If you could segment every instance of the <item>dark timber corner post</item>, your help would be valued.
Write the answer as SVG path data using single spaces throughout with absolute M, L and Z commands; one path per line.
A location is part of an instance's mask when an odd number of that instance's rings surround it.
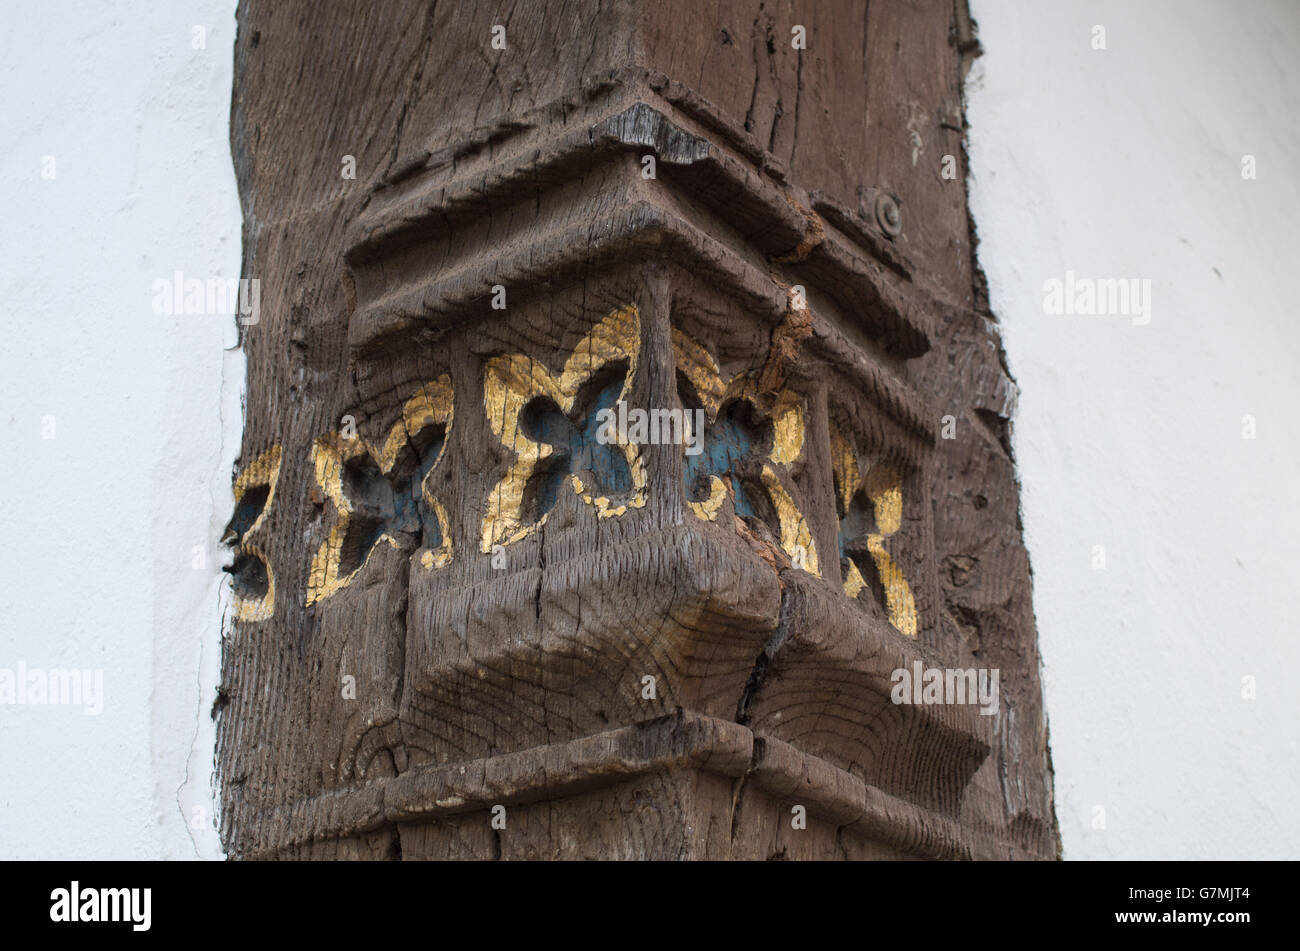
M 1029 578 L 1007 429 L 1015 394 L 974 265 L 963 178 L 960 74 L 970 29 L 953 3 L 736 2 L 415 2 L 338 5 L 244 0 L 239 9 L 232 134 L 245 220 L 245 275 L 262 281 L 262 319 L 244 332 L 249 364 L 246 432 L 235 484 L 233 616 L 225 640 L 218 720 L 224 839 L 232 857 L 335 858 L 1054 858 L 1058 848 Z

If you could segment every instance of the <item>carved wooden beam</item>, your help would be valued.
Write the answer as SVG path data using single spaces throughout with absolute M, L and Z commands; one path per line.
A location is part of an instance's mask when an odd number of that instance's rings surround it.
M 262 319 L 244 334 L 250 364 L 244 456 L 235 483 L 235 608 L 225 644 L 219 734 L 225 840 L 233 857 L 1046 858 L 1058 851 L 1030 593 L 1008 430 L 1014 395 L 974 266 L 962 179 L 957 16 L 951 4 L 761 3 L 741 0 L 704 15 L 690 2 L 432 4 L 395 0 L 366 9 L 244 1 L 236 52 L 234 145 L 245 214 L 246 275 L 262 280 Z

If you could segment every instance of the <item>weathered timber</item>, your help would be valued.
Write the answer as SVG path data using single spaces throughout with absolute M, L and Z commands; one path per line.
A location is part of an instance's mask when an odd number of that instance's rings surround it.
M 973 259 L 962 168 L 959 18 L 951 3 L 589 2 L 307 4 L 248 0 L 240 4 L 231 135 L 245 217 L 245 275 L 262 281 L 261 320 L 243 331 L 249 366 L 244 449 L 235 478 L 234 609 L 225 640 L 217 732 L 225 843 L 234 858 L 1054 858 L 1058 848 L 1029 580 L 1008 433 L 1015 396 Z M 999 690 L 991 702 L 898 703 L 900 671 L 997 671 Z

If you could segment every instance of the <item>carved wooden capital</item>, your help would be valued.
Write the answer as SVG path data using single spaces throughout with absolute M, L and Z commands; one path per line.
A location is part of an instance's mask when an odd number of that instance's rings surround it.
M 1027 572 L 1005 432 L 1012 389 L 971 266 L 963 184 L 940 179 L 938 157 L 961 142 L 939 119 L 958 109 L 957 51 L 947 43 L 951 8 L 871 11 L 848 2 L 773 9 L 747 2 L 714 25 L 685 3 L 618 4 L 579 26 L 569 5 L 539 0 L 520 6 L 496 49 L 492 5 L 396 3 L 381 24 L 354 10 L 245 2 L 240 9 L 234 125 L 250 272 L 264 283 L 263 319 L 244 336 L 250 359 L 246 465 L 235 481 L 238 606 L 225 649 L 219 755 L 230 853 L 258 857 L 1052 857 L 1056 845 Z M 354 158 L 356 179 L 340 177 L 342 156 Z M 896 63 L 899 44 L 923 65 Z

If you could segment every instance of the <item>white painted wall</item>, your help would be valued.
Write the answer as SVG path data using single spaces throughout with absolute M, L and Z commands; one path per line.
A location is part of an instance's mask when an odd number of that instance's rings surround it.
M 1300 6 L 1288 1 L 1037 2 L 972 1 L 985 54 L 968 77 L 972 205 L 994 309 L 1003 322 L 1008 360 L 1022 390 L 1014 442 L 1023 489 L 1022 510 L 1032 563 L 1062 838 L 1067 858 L 1300 858 L 1300 693 L 1293 678 L 1300 667 L 1300 557 L 1296 492 L 1300 482 L 1300 321 L 1295 280 L 1300 262 Z M 1079 276 L 1151 279 L 1151 323 L 1137 326 L 1126 317 L 1044 315 L 1043 282 L 1069 270 Z M 1256 156 L 1258 179 L 1242 180 L 1242 155 Z M 1257 700 L 1242 699 L 1244 676 L 1257 677 Z M 1095 25 L 1106 27 L 1106 50 L 1091 49 Z M 1242 417 L 1257 420 L 1257 439 L 1242 439 Z M 1105 570 L 1091 568 L 1094 545 L 1105 546 Z M 1105 808 L 1105 829 L 1093 828 L 1096 806 Z
M 152 312 L 151 282 L 179 270 L 194 276 L 239 276 L 240 215 L 228 141 L 235 0 L 129 3 L 47 3 L 8 11 L 0 38 L 0 340 L 0 419 L 6 451 L 0 483 L 0 667 L 103 669 L 103 709 L 96 717 L 72 706 L 0 705 L 0 858 L 211 857 L 221 854 L 211 823 L 213 725 L 208 715 L 218 670 L 221 572 L 209 553 L 202 568 L 192 567 L 194 549 L 211 551 L 230 511 L 230 471 L 241 427 L 242 355 L 224 350 L 235 340 L 230 316 L 159 316 Z M 206 26 L 206 49 L 193 49 L 195 25 Z M 54 156 L 54 179 L 42 178 L 44 156 Z
M 1296 506 L 1300 345 L 1291 282 L 1296 263 L 1300 13 L 1289 3 L 1038 3 L 973 0 L 985 51 L 969 81 L 974 212 L 982 238 L 981 255 L 1022 395 L 1015 433 L 1042 648 L 1060 817 L 1067 858 L 1300 856 L 1298 697 Z M 192 568 L 194 546 L 211 551 L 230 513 L 230 466 L 238 446 L 243 368 L 229 317 L 154 315 L 151 282 L 165 276 L 237 276 L 240 218 L 227 142 L 234 0 L 48 5 L 8 21 L 0 41 L 5 97 L 0 112 L 0 329 L 0 420 L 9 454 L 0 485 L 0 667 L 102 668 L 105 698 L 98 717 L 64 706 L 0 705 L 0 857 L 217 857 L 220 848 L 210 827 L 189 828 L 196 807 L 211 816 L 212 690 L 217 678 L 222 583 L 216 564 Z M 1042 283 L 1071 269 L 1079 276 L 1150 278 L 1152 321 L 1043 314 Z M 1241 179 L 1241 155 L 1257 156 L 1258 180 Z M 1106 26 L 1107 50 L 1091 50 L 1091 26 Z M 1258 677 L 1258 699 L 1241 699 L 1244 675 Z M 1257 439 L 1241 439 L 1241 417 L 1257 417 Z M 206 50 L 192 49 L 193 26 L 207 27 Z M 1105 545 L 1106 569 L 1092 569 L 1093 545 Z M 56 178 L 41 178 L 43 156 L 55 156 Z M 1106 828 L 1093 828 L 1094 806 L 1105 807 Z

